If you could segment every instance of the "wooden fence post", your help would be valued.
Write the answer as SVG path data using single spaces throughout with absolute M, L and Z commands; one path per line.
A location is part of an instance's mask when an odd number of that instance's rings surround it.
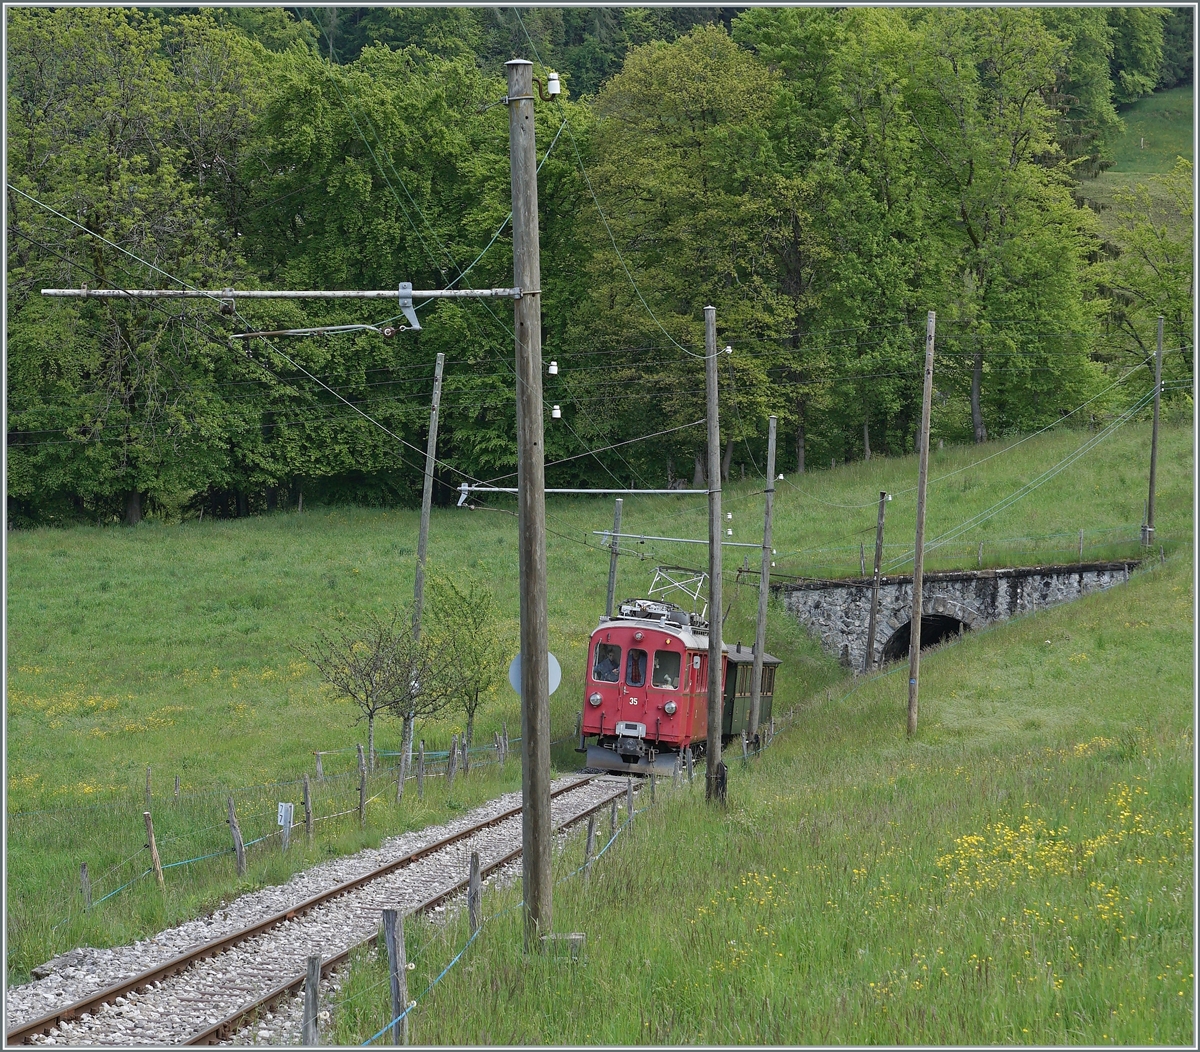
M 402 800 L 406 778 L 406 774 L 403 753 L 398 758 L 396 770 L 397 772 L 397 779 L 396 802 L 398 805 Z
M 83 896 L 85 909 L 90 909 L 92 905 L 92 890 L 87 863 L 83 862 L 80 866 L 80 872 L 81 888 Z
M 655 793 L 656 787 L 656 775 L 652 772 L 649 776 L 650 792 L 650 806 L 653 807 L 656 801 L 656 797 Z
M 360 828 L 365 827 L 365 817 L 366 795 L 367 777 L 365 767 L 361 767 L 359 773 L 359 796 L 358 813 Z
M 464 779 L 467 777 L 469 768 L 469 745 L 465 735 L 465 733 L 460 744 L 461 752 L 461 766 Z
M 228 799 L 228 820 L 233 841 L 236 859 L 236 872 L 239 877 L 244 876 L 246 872 L 246 859 L 243 839 L 237 819 L 235 809 L 234 799 L 231 795 Z
M 678 789 L 680 783 L 682 764 L 682 753 L 676 753 L 672 771 L 672 784 L 674 789 Z
M 1084 544 L 1084 529 L 1079 529 L 1078 552 L 1078 560 L 1081 564 L 1083 560 Z
M 481 875 L 479 853 L 472 851 L 470 859 L 469 881 L 468 888 L 468 907 L 470 932 L 473 936 L 479 929 L 481 925 Z
M 316 774 L 318 781 L 323 783 L 325 779 L 322 763 L 322 753 L 319 751 L 315 752 L 316 764 Z
M 496 753 L 497 763 L 501 762 L 501 748 L 499 735 L 498 731 L 493 733 L 494 743 L 494 748 Z
M 307 841 L 311 843 L 314 833 L 314 823 L 311 802 L 311 793 L 309 777 L 307 773 L 303 776 L 303 803 L 305 815 L 305 828 Z
M 611 800 L 610 815 L 610 839 L 616 834 L 617 824 L 617 820 L 618 802 L 616 796 Z
M 174 802 L 178 804 L 180 793 L 180 777 L 177 773 L 174 780 Z
M 406 1011 L 408 1001 L 407 980 L 407 969 L 402 916 L 398 910 L 386 908 L 383 912 L 384 936 L 388 954 L 392 1012 L 393 1020 Z M 404 1045 L 408 1044 L 408 1015 L 393 1024 L 393 1045 Z
M 977 568 L 981 568 L 982 564 L 982 558 L 984 543 L 983 541 L 980 541 L 978 546 L 977 555 Z
M 165 883 L 160 859 L 155 840 L 151 815 L 150 811 L 145 811 L 144 817 L 148 840 L 148 844 L 151 854 L 152 863 L 160 889 L 165 891 Z
M 632 829 L 632 822 L 634 814 L 634 795 L 632 778 L 630 775 L 627 779 L 626 797 L 627 815 L 628 824 Z
M 366 770 L 366 763 L 364 755 L 364 750 L 361 744 L 356 744 L 359 771 Z
M 457 762 L 458 746 L 458 735 L 453 735 L 447 761 L 447 790 L 452 789 Z
M 584 878 L 585 884 L 590 881 L 590 876 L 595 843 L 595 830 L 596 818 L 595 813 L 589 815 L 587 829 L 585 846 L 584 867 Z
M 502 723 L 502 744 L 503 748 L 502 753 L 502 763 L 507 759 L 510 745 L 506 719 Z
M 689 785 L 692 784 L 694 772 L 693 765 L 693 755 L 690 746 L 685 751 L 684 755 L 687 777 Z
M 307 972 L 304 993 L 302 1028 L 302 1044 L 308 1047 L 316 1047 L 319 1043 L 318 1017 L 319 1009 L 319 987 L 321 971 L 321 957 L 317 955 L 310 955 L 307 960 Z
M 418 800 L 423 800 L 423 795 L 425 771 L 425 744 L 423 738 L 419 743 L 417 762 L 417 766 L 416 779 Z

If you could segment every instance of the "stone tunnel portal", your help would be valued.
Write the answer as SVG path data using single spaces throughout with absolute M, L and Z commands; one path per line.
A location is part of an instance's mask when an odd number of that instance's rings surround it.
M 964 632 L 970 630 L 970 626 L 963 621 L 947 615 L 922 613 L 921 650 L 924 651 L 950 639 L 956 638 Z M 881 657 L 881 664 L 885 665 L 908 657 L 911 638 L 911 620 L 899 627 L 884 645 Z

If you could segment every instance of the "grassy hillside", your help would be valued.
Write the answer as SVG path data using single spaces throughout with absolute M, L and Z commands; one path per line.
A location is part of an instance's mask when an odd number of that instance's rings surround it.
M 7 776 L 10 981 L 53 953 L 83 941 L 102 946 L 190 914 L 233 889 L 232 862 L 223 856 L 170 870 L 165 899 L 144 879 L 88 914 L 80 912 L 78 866 L 85 861 L 97 879 L 97 899 L 143 871 L 145 766 L 153 767 L 153 811 L 164 862 L 195 858 L 226 849 L 225 789 L 292 780 L 313 769 L 313 750 L 347 750 L 325 759 L 327 773 L 349 773 L 365 733 L 346 704 L 330 699 L 294 648 L 339 617 L 392 607 L 411 597 L 416 512 L 319 508 L 255 519 L 122 528 L 20 531 L 8 536 Z M 1088 558 L 1135 553 L 1145 491 L 1149 426 L 1130 424 L 1051 481 L 948 547 L 931 551 L 926 566 L 975 565 L 979 539 L 985 565 L 1074 560 L 1081 527 Z M 786 574 L 857 574 L 860 542 L 872 541 L 879 489 L 897 494 L 888 507 L 888 559 L 900 563 L 914 532 L 916 460 L 884 459 L 784 480 L 776 498 L 776 572 Z M 564 666 L 563 686 L 551 700 L 554 735 L 566 739 L 574 728 L 587 637 L 603 608 L 608 558 L 590 532 L 612 525 L 610 500 L 552 498 L 548 505 L 551 645 Z M 932 539 L 1035 479 L 1087 441 L 1087 431 L 1045 434 L 1006 451 L 1013 440 L 934 451 L 926 535 Z M 488 510 L 436 510 L 429 556 L 434 570 L 479 578 L 493 589 L 515 642 L 517 623 L 515 521 L 510 504 Z M 312 850 L 263 856 L 244 886 L 279 877 L 310 859 L 419 824 L 518 783 L 514 764 L 447 798 L 392 805 L 380 774 L 365 832 L 349 818 L 323 825 Z M 1157 534 L 1169 552 L 1192 543 L 1192 429 L 1170 423 L 1161 434 Z M 780 710 L 816 696 L 845 675 L 794 622 L 772 608 L 768 644 L 785 662 L 776 703 Z M 627 499 L 624 530 L 697 539 L 707 534 L 704 497 Z M 704 546 L 629 542 L 619 568 L 619 595 L 644 593 L 656 562 L 703 566 Z M 726 548 L 727 639 L 752 640 L 757 582 L 735 575 L 744 553 L 757 563 L 755 549 Z M 725 495 L 736 542 L 761 538 L 762 483 L 731 483 Z M 247 838 L 271 831 L 276 799 L 300 800 L 296 785 L 249 790 L 237 796 Z M 489 741 L 502 722 L 519 734 L 517 698 L 503 684 L 477 724 L 477 741 Z M 319 814 L 350 808 L 355 794 L 348 775 L 326 788 Z M 462 723 L 453 719 L 420 728 L 430 748 L 444 748 Z M 399 725 L 384 723 L 377 740 L 382 749 L 396 748 Z M 577 760 L 566 740 L 554 756 L 563 767 Z M 174 775 L 181 777 L 182 804 L 170 802 Z
M 1120 114 L 1126 128 L 1113 144 L 1114 166 L 1094 179 L 1084 180 L 1080 186 L 1081 195 L 1099 207 L 1101 230 L 1111 233 L 1111 210 L 1116 189 L 1145 185 L 1155 200 L 1170 211 L 1173 203 L 1150 177 L 1170 173 L 1179 157 L 1194 161 L 1194 88 L 1187 86 L 1159 92 L 1121 109 Z
M 921 723 L 915 739 L 904 737 L 905 675 L 879 677 L 852 691 L 806 699 L 794 724 L 757 763 L 731 765 L 729 807 L 721 813 L 704 804 L 702 784 L 662 796 L 597 863 L 589 886 L 576 876 L 555 886 L 554 929 L 587 933 L 584 964 L 524 956 L 516 888 L 484 895 L 485 928 L 459 963 L 414 1011 L 413 1041 L 434 1044 L 1102 1045 L 1194 1044 L 1192 560 L 1187 552 L 1122 587 L 995 628 L 928 655 L 922 664 Z M 385 971 L 374 954 L 362 954 L 333 1011 L 336 1039 L 357 1044 L 389 1020 Z M 421 950 L 408 989 L 420 994 L 467 940 L 461 917 L 446 930 L 410 921 L 410 943 Z M 555 877 L 567 877 L 583 860 L 579 837 L 555 861 Z

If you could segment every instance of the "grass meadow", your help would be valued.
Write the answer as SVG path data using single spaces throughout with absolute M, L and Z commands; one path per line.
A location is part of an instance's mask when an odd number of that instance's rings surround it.
M 702 779 L 660 796 L 595 864 L 590 883 L 568 875 L 582 863 L 582 837 L 576 836 L 555 859 L 554 930 L 587 934 L 583 962 L 523 954 L 519 889 L 485 890 L 482 932 L 440 984 L 422 994 L 468 938 L 463 915 L 442 926 L 410 920 L 407 937 L 417 964 L 409 976 L 414 1044 L 623 1045 L 657 1044 L 1194 1045 L 1193 562 L 1184 553 L 1117 588 L 967 637 L 923 657 L 919 733 L 905 739 L 906 676 L 892 674 L 818 693 L 798 704 L 795 719 L 757 762 L 731 762 L 728 808 L 719 812 L 704 803 Z M 332 1040 L 359 1044 L 390 1019 L 385 964 L 372 952 L 362 952 L 332 1008 Z
M 1194 162 L 1194 87 L 1186 86 L 1159 92 L 1122 108 L 1119 114 L 1125 125 L 1125 130 L 1113 143 L 1113 166 L 1094 179 L 1086 179 L 1080 184 L 1079 193 L 1100 207 L 1099 225 L 1102 231 L 1111 235 L 1114 229 L 1112 209 L 1115 190 L 1145 185 L 1155 203 L 1170 212 L 1174 206 L 1169 196 L 1154 182 L 1152 177 L 1171 173 L 1179 156 Z M 1181 234 L 1191 230 L 1191 221 L 1180 217 Z
M 300 801 L 298 778 L 313 771 L 314 750 L 342 750 L 324 759 L 331 780 L 317 792 L 319 816 L 353 807 L 354 745 L 366 741 L 353 709 L 324 692 L 314 671 L 294 648 L 311 641 L 317 629 L 403 604 L 411 595 L 418 516 L 415 511 L 319 508 L 243 520 L 19 532 L 7 536 L 6 774 L 8 982 L 19 982 L 38 963 L 75 945 L 115 945 L 203 911 L 242 890 L 280 880 L 315 859 L 379 841 L 384 834 L 420 826 L 519 785 L 519 766 L 481 767 L 451 797 L 432 787 L 419 808 L 411 787 L 397 806 L 384 769 L 372 783 L 365 830 L 352 815 L 322 822 L 311 849 L 297 836 L 286 858 L 271 839 L 251 849 L 251 871 L 239 883 L 228 854 L 169 868 L 164 896 L 148 877 L 143 819 L 146 766 L 152 767 L 152 812 L 164 864 L 194 859 L 226 849 L 225 800 L 232 791 L 247 840 L 272 832 L 276 800 Z M 975 565 L 980 541 L 987 566 L 1074 561 L 1082 528 L 1087 559 L 1135 555 L 1145 493 L 1150 426 L 1144 421 L 1127 425 L 1041 488 L 925 558 L 928 569 Z M 914 531 L 916 458 L 880 458 L 788 479 L 777 487 L 775 523 L 776 573 L 820 576 L 857 574 L 861 544 L 872 545 L 878 492 L 889 489 L 887 558 L 900 570 Z M 558 497 L 547 502 L 551 648 L 563 663 L 563 685 L 550 702 L 559 769 L 578 763 L 571 747 L 587 637 L 603 609 L 609 553 L 590 532 L 611 526 L 611 500 Z M 1090 437 L 1087 431 L 1062 428 L 1013 446 L 1014 439 L 932 452 L 926 537 L 930 540 L 1001 500 L 1067 457 Z M 476 578 L 493 589 L 515 654 L 518 621 L 516 527 L 512 504 L 499 503 L 486 510 L 435 509 L 430 536 L 431 571 Z M 1157 535 L 1169 556 L 1192 547 L 1193 430 L 1169 414 L 1160 439 Z M 797 624 L 772 607 L 767 646 L 785 660 L 775 707 L 806 706 L 843 682 L 845 674 Z M 704 497 L 627 498 L 625 532 L 703 538 L 708 526 Z M 705 565 L 704 546 L 628 541 L 619 567 L 618 594 L 644 594 L 656 564 Z M 725 549 L 728 641 L 753 639 L 757 578 L 736 574 L 744 555 L 757 564 L 755 549 Z M 735 542 L 761 539 L 762 483 L 734 480 L 724 494 Z M 513 738 L 520 734 L 518 701 L 503 679 L 476 723 L 476 743 L 486 743 L 505 721 Z M 463 722 L 453 717 L 418 728 L 430 749 L 444 749 Z M 87 861 L 97 900 L 135 877 L 134 884 L 84 912 L 78 866 Z M 400 725 L 384 721 L 377 731 L 378 748 L 396 749 Z M 173 802 L 174 776 L 181 778 L 181 800 Z

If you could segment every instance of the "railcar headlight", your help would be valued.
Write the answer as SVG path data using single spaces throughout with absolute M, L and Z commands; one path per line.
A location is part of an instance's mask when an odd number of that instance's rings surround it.
M 667 715 L 674 715 L 677 709 L 677 704 L 673 700 L 667 702 L 664 706 L 664 710 Z
M 602 695 L 598 692 L 594 692 L 589 697 L 589 703 L 593 706 L 599 706 L 603 700 Z

